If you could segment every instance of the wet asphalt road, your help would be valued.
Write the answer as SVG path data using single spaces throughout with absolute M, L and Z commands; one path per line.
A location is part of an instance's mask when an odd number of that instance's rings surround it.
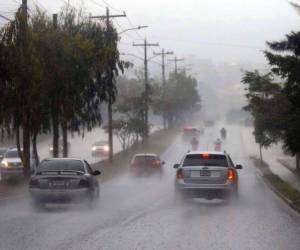
M 31 210 L 26 196 L 0 202 L 0 249 L 115 249 L 125 250 L 146 249 L 185 249 L 266 249 L 295 250 L 300 249 L 300 217 L 268 189 L 259 176 L 256 170 L 248 159 L 247 144 L 243 137 L 243 128 L 231 126 L 228 130 L 228 138 L 223 146 L 231 155 L 235 163 L 240 163 L 244 165 L 244 169 L 240 171 L 240 195 L 237 202 L 225 203 L 219 200 L 208 201 L 201 199 L 190 200 L 180 204 L 174 201 L 173 179 L 174 175 L 173 164 L 178 162 L 190 146 L 181 143 L 179 136 L 161 157 L 167 162 L 163 178 L 132 178 L 124 176 L 101 185 L 101 199 L 92 211 L 80 206 L 60 207 L 50 207 L 45 211 L 37 213 Z M 206 130 L 205 134 L 200 141 L 201 149 L 212 149 L 212 144 L 218 135 L 219 127 Z

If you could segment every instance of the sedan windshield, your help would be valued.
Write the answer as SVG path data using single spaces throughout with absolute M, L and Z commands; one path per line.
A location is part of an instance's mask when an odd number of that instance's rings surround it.
M 195 154 L 191 155 L 187 155 L 183 163 L 183 167 L 190 166 L 213 166 L 228 167 L 228 163 L 225 155 L 217 155 L 213 154 L 213 155 L 204 156 L 200 154 Z
M 38 169 L 38 172 L 57 171 L 75 171 L 84 172 L 84 168 L 83 163 L 79 160 L 44 160 L 40 165 Z

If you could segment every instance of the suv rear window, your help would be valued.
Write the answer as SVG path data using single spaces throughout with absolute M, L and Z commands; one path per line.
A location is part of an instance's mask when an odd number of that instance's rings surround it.
M 53 171 L 76 171 L 85 172 L 84 170 L 84 166 L 82 162 L 78 160 L 44 160 L 40 165 L 38 169 L 38 171 L 42 172 Z
M 17 150 L 10 150 L 12 151 L 7 151 L 5 155 L 5 158 L 19 158 L 19 155 Z
M 205 155 L 205 156 L 201 154 L 192 154 L 186 156 L 183 162 L 183 167 L 190 166 L 213 166 L 228 167 L 228 164 L 227 159 L 225 155 L 216 155 L 218 154 Z
M 134 161 L 135 163 L 139 163 L 152 162 L 160 159 L 157 158 L 159 157 L 154 156 L 150 156 L 144 155 L 146 156 L 142 155 L 144 156 L 135 156 Z

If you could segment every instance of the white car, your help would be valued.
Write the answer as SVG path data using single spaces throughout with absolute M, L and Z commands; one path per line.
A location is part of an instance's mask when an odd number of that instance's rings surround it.
M 92 144 L 92 156 L 104 155 L 108 155 L 110 150 L 109 151 L 109 146 L 107 141 L 98 141 Z
M 17 149 L 15 148 L 11 149 L 9 149 L 4 155 L 3 159 L 2 159 L 0 167 L 1 177 L 4 181 L 5 180 L 12 177 L 23 177 L 23 165 Z

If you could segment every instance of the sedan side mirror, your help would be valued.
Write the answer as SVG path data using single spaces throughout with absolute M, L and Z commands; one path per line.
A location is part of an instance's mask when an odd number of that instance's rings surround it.
M 174 168 L 176 169 L 179 168 L 180 164 L 174 164 L 173 167 Z
M 94 176 L 100 175 L 102 173 L 98 170 L 95 170 L 93 173 Z
M 161 164 L 164 165 L 166 164 L 165 161 L 162 161 Z
M 244 168 L 243 167 L 243 166 L 239 164 L 238 165 L 237 164 L 235 168 L 239 170 Z

